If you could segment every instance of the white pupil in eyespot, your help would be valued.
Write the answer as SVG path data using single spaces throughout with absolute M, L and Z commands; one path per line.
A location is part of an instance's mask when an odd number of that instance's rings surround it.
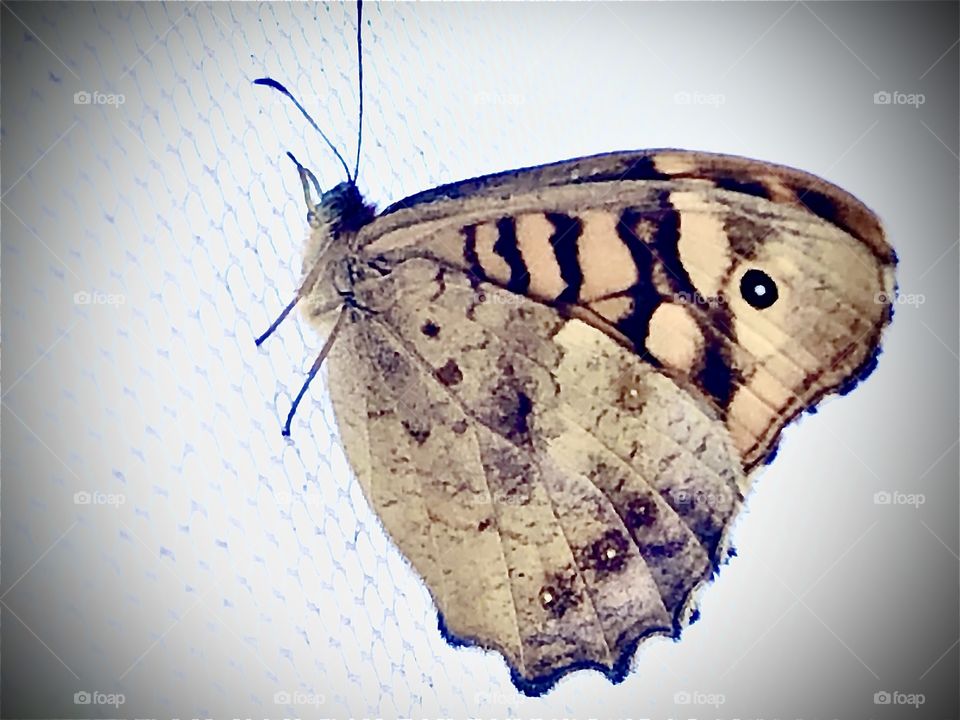
M 766 292 L 766 288 L 762 285 L 756 285 L 754 289 L 755 293 L 760 296 L 763 296 Z

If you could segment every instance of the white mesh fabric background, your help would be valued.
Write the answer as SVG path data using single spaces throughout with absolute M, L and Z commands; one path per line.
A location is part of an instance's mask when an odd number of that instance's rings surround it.
M 606 150 L 676 146 L 748 155 L 820 172 L 880 210 L 901 256 L 901 290 L 926 295 L 926 305 L 901 307 L 874 378 L 788 433 L 779 458 L 761 479 L 733 538 L 741 554 L 702 595 L 702 619 L 677 644 L 660 638 L 642 646 L 630 678 L 614 687 L 595 672 L 574 673 L 541 700 L 518 695 L 499 656 L 444 643 L 428 593 L 384 535 L 353 479 L 338 442 L 322 375 L 315 381 L 285 442 L 279 428 L 321 341 L 294 314 L 259 351 L 252 343 L 293 296 L 307 222 L 298 178 L 284 153 L 291 150 L 327 187 L 343 179 L 339 164 L 289 101 L 250 81 L 269 74 L 294 91 L 352 165 L 356 140 L 355 5 L 190 4 L 13 4 L 3 14 L 3 549 L 4 715 L 22 717 L 563 717 L 756 717 L 853 717 L 890 710 L 872 703 L 875 691 L 926 691 L 931 703 L 955 700 L 936 691 L 957 674 L 954 533 L 956 434 L 955 164 L 936 137 L 955 138 L 956 54 L 917 80 L 952 40 L 949 23 L 892 59 L 883 53 L 908 15 L 892 10 L 866 33 L 852 10 L 768 4 L 722 9 L 700 5 L 366 5 L 364 15 L 365 121 L 359 188 L 379 206 L 442 182 Z M 872 92 L 893 85 L 928 92 L 924 114 L 873 105 Z M 875 506 L 874 492 L 926 492 L 927 504 L 919 511 Z M 907 189 L 889 179 L 890 164 L 946 181 Z M 919 432 L 906 407 L 946 419 Z

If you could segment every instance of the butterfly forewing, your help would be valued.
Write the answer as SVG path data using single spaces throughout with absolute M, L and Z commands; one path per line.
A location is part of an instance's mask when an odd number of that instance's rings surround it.
M 892 290 L 893 257 L 872 214 L 846 193 L 805 173 L 737 158 L 665 151 L 586 158 L 449 186 L 400 202 L 359 234 L 362 256 L 396 264 L 417 256 L 466 271 L 469 276 L 571 311 L 629 346 L 645 360 L 702 393 L 732 433 L 748 470 L 768 456 L 784 424 L 869 359 L 876 336 L 888 318 L 888 308 L 876 300 Z M 765 270 L 776 279 L 781 302 L 760 312 L 743 300 L 740 282 L 746 273 Z M 817 315 L 812 332 L 804 331 L 803 317 Z M 803 203 L 809 196 L 818 198 L 813 210 Z

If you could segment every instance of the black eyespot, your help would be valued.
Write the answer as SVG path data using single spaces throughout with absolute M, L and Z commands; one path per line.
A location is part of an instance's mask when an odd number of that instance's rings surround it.
M 745 301 L 756 309 L 766 309 L 773 305 L 778 298 L 778 290 L 776 284 L 772 278 L 761 270 L 749 269 L 742 277 L 740 283 L 740 292 Z

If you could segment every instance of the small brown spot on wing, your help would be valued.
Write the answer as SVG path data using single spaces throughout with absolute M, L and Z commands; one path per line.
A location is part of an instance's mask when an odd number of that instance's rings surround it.
M 463 375 L 457 363 L 452 359 L 448 359 L 442 367 L 435 371 L 436 378 L 443 384 L 448 387 L 457 386 L 463 379 Z
M 525 445 L 530 443 L 530 419 L 533 409 L 533 402 L 531 398 L 531 392 L 527 387 L 529 380 L 519 376 L 510 362 L 505 358 L 501 358 L 498 366 L 502 376 L 502 381 L 493 388 L 488 405 L 480 415 L 484 423 L 498 434 L 517 445 Z
M 655 502 L 648 498 L 637 496 L 627 503 L 624 520 L 629 529 L 634 529 L 651 526 L 656 522 L 658 512 Z
M 687 546 L 687 542 L 676 539 L 663 542 L 652 542 L 642 544 L 640 551 L 645 558 L 671 558 L 682 552 Z
M 388 377 L 394 377 L 402 370 L 406 370 L 407 368 L 399 353 L 386 347 L 378 346 L 373 361 L 383 374 Z
M 639 412 L 644 408 L 649 391 L 641 376 L 636 372 L 626 368 L 616 381 L 617 403 L 622 409 L 634 412 Z
M 527 504 L 532 496 L 532 486 L 538 472 L 516 448 L 505 444 L 498 447 L 494 446 L 484 452 L 482 460 L 489 482 L 494 503 L 505 505 Z
M 553 573 L 547 576 L 538 596 L 541 606 L 556 618 L 560 618 L 570 609 L 579 604 L 581 596 L 575 587 L 575 576 L 572 571 Z
M 630 540 L 626 537 L 619 530 L 611 529 L 581 551 L 580 558 L 581 566 L 592 569 L 600 576 L 621 571 L 626 566 L 630 544 Z
M 405 419 L 401 423 L 404 428 L 407 432 L 414 440 L 419 445 L 423 445 L 429 437 L 431 433 L 429 428 L 419 425 Z

